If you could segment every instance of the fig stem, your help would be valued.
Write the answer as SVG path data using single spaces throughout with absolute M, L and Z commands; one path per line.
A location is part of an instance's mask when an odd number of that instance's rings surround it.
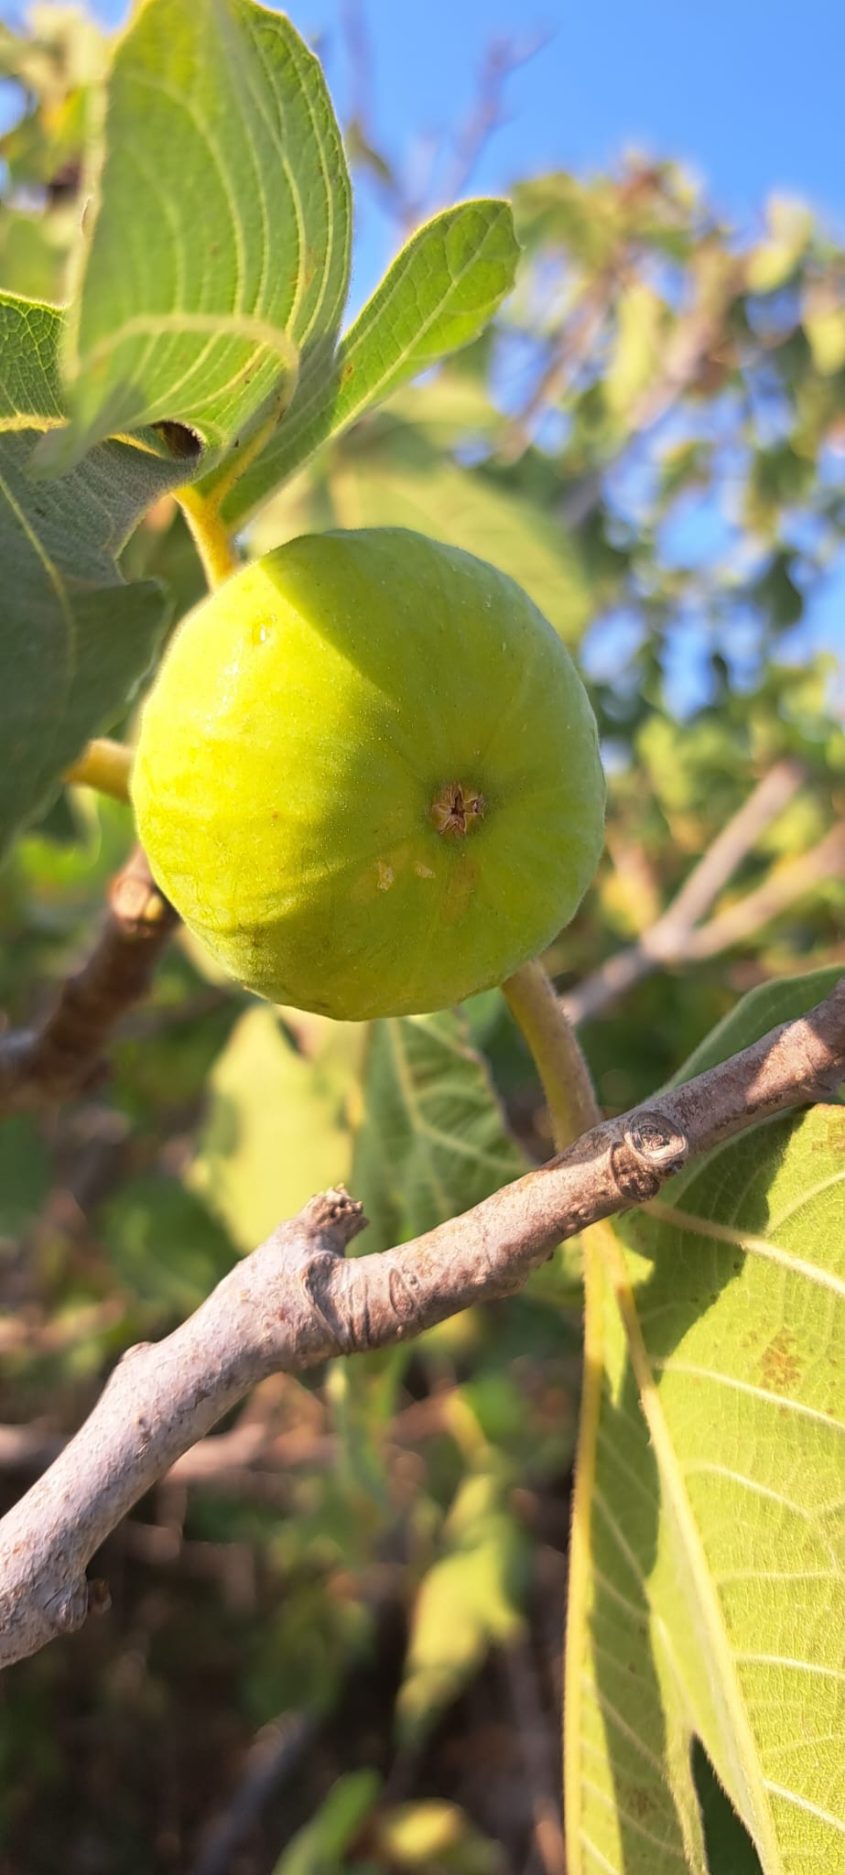
M 121 801 L 129 802 L 129 781 L 132 763 L 132 750 L 126 745 L 107 738 L 98 738 L 91 741 L 74 764 L 65 772 L 64 782 L 85 785 Z
M 549 1107 L 556 1150 L 562 1151 L 585 1131 L 600 1122 L 601 1116 L 583 1052 L 543 965 L 536 959 L 524 965 L 502 984 L 503 994 L 531 1052 Z
M 191 485 L 179 490 L 175 497 L 182 510 L 200 559 L 209 589 L 213 591 L 238 569 L 239 561 L 229 532 L 219 513 L 215 502 L 207 498 Z
M 600 1222 L 584 1232 L 584 1369 L 575 1460 L 564 1661 L 564 1809 L 570 1860 L 577 1842 L 582 1803 L 580 1741 L 582 1729 L 582 1683 L 591 1576 L 591 1520 L 603 1381 L 606 1295 L 618 1270 L 619 1249 L 610 1223 Z M 534 959 L 501 986 L 509 1006 L 533 1056 L 551 1114 L 555 1146 L 559 1152 L 602 1120 L 589 1071 L 574 1031 L 541 963 Z
M 212 497 L 214 509 L 219 511 L 226 497 L 264 449 L 290 406 L 298 384 L 299 373 L 298 360 L 284 377 L 267 413 L 251 437 L 241 442 L 241 446 L 232 452 L 228 461 L 215 478 Z

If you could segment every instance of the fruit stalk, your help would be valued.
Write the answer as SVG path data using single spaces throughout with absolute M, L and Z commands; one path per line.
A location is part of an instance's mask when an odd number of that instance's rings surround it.
M 107 738 L 99 738 L 91 741 L 77 760 L 66 772 L 64 778 L 66 783 L 86 785 L 121 801 L 128 802 L 132 752 L 126 745 Z
M 584 1367 L 574 1474 L 564 1649 L 564 1816 L 568 1862 L 573 1875 L 584 1875 L 580 1833 L 581 1800 L 581 1713 L 582 1679 L 590 1617 L 590 1568 L 591 1516 L 602 1383 L 606 1268 L 609 1251 L 617 1252 L 611 1225 L 601 1222 L 584 1232 Z M 587 1065 L 571 1025 L 542 965 L 537 960 L 523 967 L 502 988 L 532 1054 L 550 1110 L 555 1147 L 560 1152 L 602 1119 Z
M 584 1055 L 546 972 L 539 960 L 533 960 L 516 971 L 502 986 L 506 1000 L 532 1054 L 549 1108 L 555 1147 L 559 1153 L 601 1118 Z
M 238 570 L 239 562 L 229 532 L 220 515 L 215 503 L 209 500 L 193 487 L 187 486 L 178 491 L 176 498 L 182 510 L 202 564 L 209 589 L 213 591 Z

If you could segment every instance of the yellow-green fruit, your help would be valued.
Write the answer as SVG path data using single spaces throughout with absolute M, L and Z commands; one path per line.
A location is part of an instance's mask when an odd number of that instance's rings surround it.
M 604 789 L 593 716 L 582 683 L 563 644 L 526 595 L 507 576 L 467 554 L 397 528 L 302 537 L 239 572 L 189 615 L 174 637 L 144 710 L 132 785 L 138 828 L 157 879 L 184 919 L 236 979 L 270 999 L 348 1019 L 435 1010 L 501 981 L 546 945 L 572 916 L 595 870 L 602 841 Z

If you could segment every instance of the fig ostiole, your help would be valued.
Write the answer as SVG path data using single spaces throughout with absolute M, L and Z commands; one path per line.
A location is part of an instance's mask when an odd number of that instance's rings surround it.
M 303 536 L 242 569 L 186 617 L 170 644 L 144 708 L 131 787 L 139 830 L 157 880 L 185 921 L 236 979 L 263 997 L 346 1020 L 435 1010 L 501 982 L 546 946 L 572 917 L 596 868 L 603 835 L 604 788 L 594 717 L 576 667 L 559 638 L 524 592 L 509 577 L 466 553 L 397 528 Z

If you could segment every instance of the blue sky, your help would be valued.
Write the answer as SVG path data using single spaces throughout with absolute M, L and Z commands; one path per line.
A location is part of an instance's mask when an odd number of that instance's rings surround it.
M 842 145 L 845 2 L 836 0 L 620 0 L 403 0 L 360 0 L 372 51 L 375 124 L 392 159 L 408 155 L 424 169 L 434 149 L 442 154 L 473 106 L 482 57 L 493 35 L 522 42 L 547 34 L 547 44 L 507 82 L 506 105 L 509 121 L 493 134 L 471 179 L 470 192 L 502 191 L 521 173 L 556 167 L 601 167 L 629 145 L 685 159 L 707 182 L 721 210 L 744 225 L 753 222 L 770 190 L 804 195 L 845 232 L 845 159 Z M 341 113 L 350 99 L 349 64 L 342 27 L 347 0 L 293 0 L 287 10 L 305 37 L 317 38 Z M 370 285 L 391 251 L 393 234 L 370 207 L 360 229 L 356 297 Z
M 497 133 L 477 174 L 480 187 L 500 187 L 521 170 L 540 166 L 602 164 L 629 141 L 688 159 L 707 176 L 724 207 L 748 214 L 771 187 L 802 192 L 845 224 L 845 166 L 842 143 L 845 12 L 841 0 L 689 0 L 577 0 L 422 0 L 404 5 L 394 0 L 362 0 L 374 54 L 379 118 L 394 151 L 405 141 L 407 125 L 445 135 L 466 112 L 482 51 L 494 33 L 522 39 L 543 28 L 551 35 L 547 47 L 510 82 L 508 97 L 513 121 Z M 343 77 L 339 24 L 344 0 L 294 0 L 288 10 L 303 33 L 322 35 L 338 91 Z

